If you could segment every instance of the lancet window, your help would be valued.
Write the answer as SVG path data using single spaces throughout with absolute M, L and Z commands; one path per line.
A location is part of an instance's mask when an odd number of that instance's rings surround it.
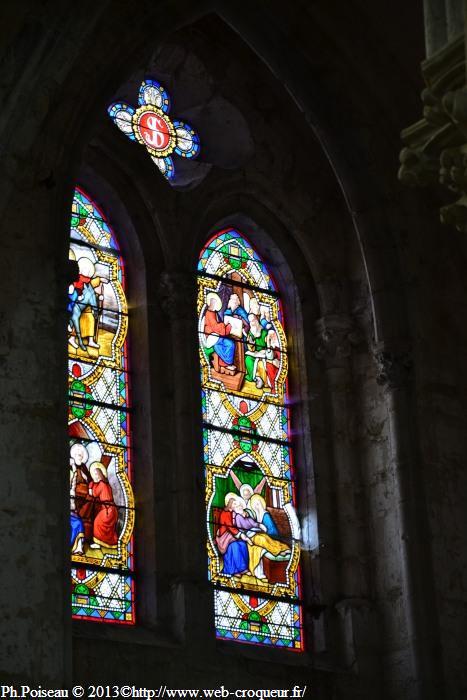
M 202 250 L 198 265 L 198 326 L 202 392 L 204 466 L 206 483 L 206 517 L 209 578 L 213 588 L 215 629 L 217 638 L 300 651 L 304 650 L 300 571 L 300 527 L 295 508 L 295 473 L 291 440 L 291 413 L 287 385 L 288 362 L 285 320 L 279 291 L 265 264 L 242 233 L 231 227 L 215 234 Z
M 125 284 L 124 263 L 116 237 L 98 206 L 78 187 L 73 197 L 69 258 L 76 262 L 74 278 L 68 289 L 68 344 L 70 505 L 72 614 L 76 619 L 126 624 L 135 623 L 133 540 L 134 514 L 134 499 L 132 487 L 132 473 L 127 334 L 128 318 Z

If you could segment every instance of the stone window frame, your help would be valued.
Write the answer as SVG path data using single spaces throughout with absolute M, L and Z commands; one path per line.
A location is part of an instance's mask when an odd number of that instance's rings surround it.
M 83 167 L 76 181 L 105 213 L 107 220 L 115 233 L 125 265 L 126 291 L 129 310 L 129 321 L 127 338 L 129 359 L 132 402 L 132 441 L 133 487 L 135 495 L 134 563 L 135 597 L 135 624 L 128 626 L 72 619 L 73 636 L 135 641 L 153 643 L 158 625 L 157 614 L 155 576 L 155 556 L 154 499 L 149 496 L 154 490 L 154 469 L 145 467 L 154 463 L 154 442 L 152 438 L 152 427 L 149 414 L 150 394 L 146 374 L 142 368 L 149 369 L 148 307 L 146 301 L 146 267 L 141 245 L 130 215 L 123 202 L 110 182 L 89 167 Z
M 130 627 L 73 620 L 72 636 L 157 646 L 178 646 L 191 641 L 193 627 L 198 628 L 195 636 L 201 643 L 216 647 L 216 652 L 290 665 L 314 667 L 316 661 L 315 654 L 326 649 L 326 638 L 321 603 L 317 505 L 315 495 L 313 453 L 311 446 L 312 421 L 309 402 L 316 404 L 319 416 L 323 415 L 322 391 L 310 389 L 322 380 L 322 373 L 313 353 L 318 306 L 316 299 L 302 303 L 304 290 L 299 288 L 292 270 L 300 269 L 302 282 L 309 281 L 310 271 L 285 228 L 260 202 L 247 197 L 239 210 L 226 201 L 216 215 L 209 212 L 192 232 L 187 266 L 181 269 L 167 263 L 166 247 L 170 244 L 170 231 L 144 214 L 145 205 L 130 198 L 117 172 L 107 170 L 94 166 L 84 166 L 77 181 L 100 204 L 117 234 L 126 266 L 129 308 L 131 312 L 129 331 L 129 349 L 132 367 L 134 483 L 136 511 L 135 542 L 136 624 Z M 202 465 L 202 430 L 196 316 L 196 280 L 199 251 L 214 231 L 229 226 L 238 227 L 274 271 L 287 321 L 287 334 L 293 356 L 289 378 L 295 408 L 292 421 L 295 434 L 292 441 L 298 471 L 297 510 L 302 528 L 302 595 L 305 650 L 300 653 L 215 640 L 212 592 L 204 560 L 205 532 L 204 515 L 198 533 L 202 564 L 197 560 L 198 588 L 193 589 L 190 572 L 175 574 L 172 561 L 167 567 L 164 557 L 169 555 L 171 546 L 163 532 L 169 509 L 160 494 L 164 491 L 165 477 L 160 465 L 167 461 L 177 462 L 174 444 L 160 457 L 158 439 L 177 442 L 177 429 L 166 419 L 154 420 L 163 399 L 168 409 L 180 406 L 182 399 L 174 385 L 172 395 L 161 396 L 162 371 L 157 371 L 157 355 L 170 355 L 167 338 L 175 331 L 180 346 L 189 345 L 189 355 L 195 356 L 196 378 L 190 400 L 193 420 L 192 447 Z M 204 590 L 198 612 L 192 621 L 184 609 L 199 593 L 200 582 Z M 200 494 L 205 479 L 201 473 L 194 476 Z M 164 343 L 153 341 L 162 330 L 168 335 Z M 139 222 L 138 231 L 133 221 L 138 213 Z M 204 495 L 200 500 L 204 511 Z M 143 369 L 149 369 L 149 379 Z
M 275 662 L 279 660 L 285 664 L 313 666 L 315 653 L 324 650 L 326 644 L 320 590 L 318 518 L 314 477 L 315 450 L 312 441 L 311 400 L 320 405 L 321 390 L 311 390 L 312 383 L 323 373 L 313 352 L 315 344 L 315 324 L 317 316 L 317 302 L 303 304 L 303 295 L 295 278 L 294 270 L 304 267 L 298 251 L 286 229 L 267 209 L 259 199 L 244 192 L 227 198 L 204 217 L 193 232 L 191 264 L 196 281 L 199 254 L 206 242 L 219 231 L 231 227 L 241 232 L 251 244 L 273 275 L 279 292 L 284 315 L 289 357 L 289 399 L 292 405 L 291 423 L 292 429 L 292 446 L 297 473 L 296 507 L 302 531 L 301 569 L 302 577 L 302 605 L 305 647 L 303 652 L 293 653 L 286 649 L 251 645 L 225 640 L 216 640 L 215 645 L 226 653 Z M 211 632 L 214 638 L 214 605 L 212 601 Z M 201 414 L 201 383 L 199 383 L 199 413 Z M 323 407 L 319 405 L 318 412 L 322 415 Z M 304 333 L 307 322 L 310 332 Z

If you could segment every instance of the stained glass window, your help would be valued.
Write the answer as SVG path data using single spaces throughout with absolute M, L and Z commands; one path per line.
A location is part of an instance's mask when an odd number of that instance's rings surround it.
M 78 187 L 73 197 L 69 257 L 76 262 L 76 277 L 68 290 L 69 420 L 69 454 L 72 612 L 74 618 L 134 625 L 133 537 L 134 515 L 134 498 L 132 489 L 127 336 L 128 323 L 124 265 L 115 236 L 99 207 Z
M 208 573 L 214 590 L 214 610 L 216 637 L 223 639 L 302 651 L 304 647 L 302 619 L 300 571 L 300 527 L 295 508 L 295 475 L 291 443 L 290 412 L 287 383 L 288 361 L 284 319 L 280 296 L 266 266 L 245 237 L 231 227 L 216 234 L 202 250 L 198 265 L 198 315 L 199 353 L 201 366 L 204 462 L 206 485 Z
M 196 158 L 200 151 L 200 140 L 192 126 L 183 121 L 177 120 L 173 121 L 169 116 L 170 106 L 170 98 L 163 86 L 153 79 L 149 78 L 142 81 L 139 91 L 137 109 L 121 101 L 112 103 L 108 108 L 108 114 L 120 130 L 130 139 L 139 143 L 145 147 L 151 158 L 162 174 L 169 181 L 174 180 L 175 174 L 174 155 L 188 159 Z

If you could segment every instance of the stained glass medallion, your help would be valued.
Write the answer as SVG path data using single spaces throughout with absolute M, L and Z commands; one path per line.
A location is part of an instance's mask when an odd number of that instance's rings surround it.
M 77 277 L 68 288 L 68 343 L 69 365 L 70 513 L 72 610 L 73 618 L 134 625 L 135 617 L 134 602 L 133 559 L 134 498 L 132 489 L 131 440 L 127 348 L 127 330 L 128 324 L 124 266 L 115 237 L 99 207 L 78 187 L 73 198 L 69 257 L 77 263 Z
M 170 181 L 175 177 L 174 155 L 188 159 L 195 158 L 200 152 L 200 143 L 198 135 L 188 123 L 178 120 L 173 121 L 169 116 L 170 106 L 170 100 L 166 90 L 156 81 L 148 78 L 144 80 L 140 87 L 138 99 L 138 107 L 134 108 L 124 102 L 114 102 L 108 108 L 109 115 L 120 130 L 130 139 L 139 143 L 145 147 L 151 158 L 165 178 Z
M 302 620 L 300 570 L 300 527 L 295 508 L 295 479 L 292 448 L 290 442 L 290 414 L 287 391 L 287 344 L 280 296 L 265 264 L 242 234 L 230 228 L 217 233 L 202 250 L 198 265 L 198 332 L 202 388 L 203 444 L 206 483 L 207 541 L 209 577 L 214 589 L 215 628 L 217 638 L 302 651 L 304 647 Z

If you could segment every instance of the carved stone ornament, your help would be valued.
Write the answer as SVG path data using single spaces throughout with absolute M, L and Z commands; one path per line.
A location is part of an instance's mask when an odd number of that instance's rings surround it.
M 408 350 L 402 350 L 392 351 L 380 346 L 373 348 L 373 355 L 377 370 L 376 380 L 379 385 L 386 385 L 391 388 L 396 388 L 404 386 L 410 380 L 412 373 L 413 363 L 411 355 Z
M 422 186 L 440 184 L 457 198 L 453 203 L 441 208 L 440 217 L 442 222 L 456 227 L 459 231 L 467 232 L 467 94 L 464 37 L 460 37 L 422 63 L 422 75 L 427 86 L 423 91 L 421 96 L 423 104 L 423 119 L 402 131 L 401 137 L 405 146 L 400 154 L 401 165 L 398 176 L 404 184 Z
M 356 328 L 351 318 L 343 315 L 329 315 L 318 320 L 316 324 L 317 338 L 314 353 L 317 359 L 328 362 L 341 362 L 350 356 L 353 347 L 355 347 L 363 341 L 363 336 L 360 331 Z
M 196 295 L 195 274 L 182 271 L 163 271 L 161 275 L 158 290 L 158 296 L 162 309 L 170 320 L 183 320 L 195 318 L 196 314 Z

